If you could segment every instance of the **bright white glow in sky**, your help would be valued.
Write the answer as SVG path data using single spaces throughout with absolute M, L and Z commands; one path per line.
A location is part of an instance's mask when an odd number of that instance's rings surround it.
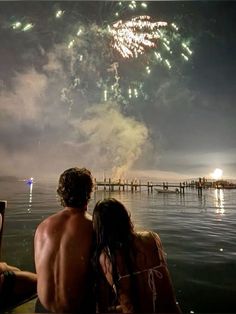
M 216 180 L 218 180 L 222 178 L 223 171 L 221 170 L 223 169 L 216 168 L 212 174 L 211 175 L 212 178 Z

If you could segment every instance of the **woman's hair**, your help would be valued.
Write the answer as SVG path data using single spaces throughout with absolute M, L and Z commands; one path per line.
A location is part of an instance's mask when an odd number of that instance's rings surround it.
M 93 180 L 91 174 L 89 170 L 85 168 L 79 168 L 76 167 L 65 170 L 60 176 L 59 181 L 57 192 L 60 198 L 62 206 L 76 207 L 80 208 L 87 204 L 90 198 L 93 186 Z
M 94 230 L 96 235 L 97 244 L 101 250 L 108 246 L 111 249 L 115 249 L 123 246 L 127 241 L 133 233 L 133 225 L 131 221 L 130 215 L 124 205 L 120 202 L 113 198 L 105 199 L 101 201 L 98 201 L 94 208 L 93 217 Z
M 122 203 L 113 198 L 109 198 L 97 202 L 94 209 L 93 216 L 93 224 L 96 237 L 96 248 L 94 256 L 94 262 L 96 269 L 100 268 L 99 258 L 101 253 L 105 252 L 112 264 L 112 271 L 113 281 L 118 292 L 119 286 L 119 279 L 116 260 L 118 250 L 122 254 L 124 263 L 125 263 L 127 270 L 131 275 L 131 295 L 132 303 L 135 291 L 135 283 L 132 274 L 133 270 L 132 263 L 132 240 L 134 232 L 134 228 L 128 211 Z

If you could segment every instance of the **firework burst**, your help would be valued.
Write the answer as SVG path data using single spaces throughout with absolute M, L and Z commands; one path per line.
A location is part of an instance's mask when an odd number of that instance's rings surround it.
M 66 23 L 66 29 L 60 38 L 69 51 L 65 59 L 69 61 L 67 70 L 71 76 L 71 84 L 65 88 L 67 95 L 76 90 L 93 102 L 115 100 L 119 103 L 127 104 L 148 99 L 148 90 L 144 90 L 145 82 L 151 80 L 158 67 L 163 67 L 167 73 L 173 74 L 182 64 L 190 61 L 193 52 L 190 48 L 190 41 L 182 39 L 181 27 L 172 21 L 164 22 L 157 21 L 146 14 L 138 14 L 149 9 L 146 2 L 125 1 L 119 2 L 103 2 L 98 6 L 102 23 L 97 20 L 89 21 L 84 14 L 72 12 L 64 8 L 57 8 L 50 19 L 50 29 L 59 36 L 56 27 L 62 29 Z M 23 17 L 11 23 L 11 28 L 18 33 L 23 32 L 36 32 L 40 29 L 38 21 Z M 69 96 L 69 113 L 72 108 L 72 100 Z M 127 73 L 126 67 L 130 68 Z
M 138 16 L 126 22 L 119 21 L 113 24 L 112 28 L 109 27 L 109 31 L 113 38 L 112 47 L 118 51 L 124 58 L 134 57 L 138 57 L 138 55 L 144 53 L 146 47 L 153 47 L 157 44 L 155 42 L 160 36 L 157 30 L 161 27 L 167 26 L 166 22 L 150 22 L 150 16 Z

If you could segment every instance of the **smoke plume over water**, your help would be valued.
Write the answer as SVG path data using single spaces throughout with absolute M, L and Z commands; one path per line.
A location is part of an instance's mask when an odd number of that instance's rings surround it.
M 43 65 L 43 71 L 38 71 L 34 68 L 28 68 L 20 73 L 16 73 L 15 77 L 11 79 L 11 86 L 2 88 L 0 98 L 2 122 L 0 126 L 1 138 L 0 146 L 1 162 L 1 173 L 24 176 L 51 174 L 56 174 L 71 166 L 85 166 L 95 171 L 107 171 L 112 174 L 112 177 L 117 179 L 123 176 L 141 155 L 142 147 L 148 140 L 148 131 L 146 126 L 133 117 L 124 116 L 118 104 L 109 102 L 96 104 L 89 103 L 80 97 L 75 97 L 71 113 L 68 117 L 68 104 L 61 101 L 61 91 L 69 76 L 62 68 L 56 53 L 49 52 L 48 57 L 48 63 Z
M 81 150 L 96 167 L 102 169 L 107 170 L 112 169 L 112 178 L 118 179 L 125 175 L 126 172 L 131 168 L 133 164 L 141 155 L 141 149 L 148 137 L 148 131 L 145 126 L 133 118 L 124 116 L 119 110 L 119 106 L 111 103 L 106 103 L 92 106 L 85 111 L 84 115 L 81 119 L 75 120 L 72 123 L 78 135 L 78 144 L 75 142 L 68 144 L 72 146 L 78 145 Z

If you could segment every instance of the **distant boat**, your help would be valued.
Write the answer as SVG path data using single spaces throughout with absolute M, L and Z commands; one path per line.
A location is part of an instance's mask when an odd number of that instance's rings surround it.
M 34 181 L 34 178 L 32 177 L 26 180 L 28 186 L 29 185 L 33 185 Z
M 176 190 L 162 189 L 156 189 L 155 187 L 155 189 L 157 193 L 172 194 L 179 194 L 180 192 L 178 188 L 174 189 Z

